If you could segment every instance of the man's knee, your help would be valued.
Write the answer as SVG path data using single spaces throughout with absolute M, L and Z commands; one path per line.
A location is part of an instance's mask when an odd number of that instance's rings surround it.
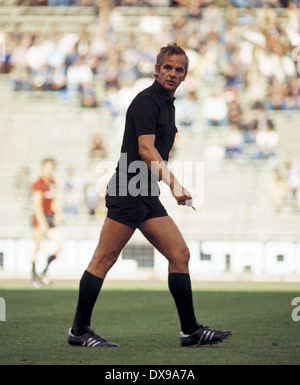
M 89 269 L 92 270 L 106 274 L 115 263 L 116 262 L 118 258 L 120 253 L 119 250 L 115 249 L 114 247 L 110 247 L 109 249 L 103 247 L 102 245 L 98 244 L 98 245 L 95 250 L 94 254 L 89 266 Z
M 183 253 L 182 256 L 182 260 L 183 264 L 188 265 L 190 258 L 190 252 L 188 248 L 186 246 L 186 248 Z
M 181 250 L 177 250 L 169 259 L 169 271 L 172 272 L 180 272 L 184 273 L 188 272 L 188 266 L 190 258 L 190 252 L 188 248 L 187 247 Z

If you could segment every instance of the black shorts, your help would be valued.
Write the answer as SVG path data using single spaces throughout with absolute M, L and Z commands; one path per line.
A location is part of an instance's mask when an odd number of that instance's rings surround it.
M 45 214 L 45 216 L 49 226 L 49 228 L 53 228 L 55 227 L 54 218 L 54 214 L 50 214 L 50 215 Z
M 46 220 L 48 224 L 49 228 L 53 228 L 55 227 L 54 218 L 54 214 L 45 214 L 44 212 L 44 214 L 46 218 Z M 38 227 L 38 223 L 37 219 L 35 215 L 33 215 L 32 220 L 32 227 L 36 228 Z
M 166 210 L 162 204 L 157 196 L 140 196 L 134 197 L 130 196 L 112 196 L 106 195 L 106 207 L 108 208 L 107 217 L 128 226 L 134 229 L 139 228 L 143 222 L 149 219 L 159 217 L 163 217 L 168 215 Z

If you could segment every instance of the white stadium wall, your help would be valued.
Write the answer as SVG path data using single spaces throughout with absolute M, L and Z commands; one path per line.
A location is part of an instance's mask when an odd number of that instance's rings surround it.
M 298 281 L 300 276 L 300 243 L 286 242 L 229 242 L 207 241 L 201 242 L 187 242 L 191 253 L 190 266 L 190 273 L 193 280 L 244 279 L 253 280 L 257 279 Z M 86 240 L 65 240 L 63 250 L 58 259 L 49 267 L 51 278 L 62 279 L 78 279 L 87 266 L 96 246 L 96 241 Z M 6 239 L 0 241 L 0 278 L 30 278 L 33 246 L 32 240 L 26 239 Z M 134 280 L 151 279 L 167 279 L 167 260 L 154 249 L 153 254 L 153 268 L 148 268 L 139 267 L 136 260 L 121 256 L 109 273 L 107 278 L 114 279 L 130 279 Z M 45 265 L 47 256 L 53 252 L 51 242 L 44 242 L 41 249 L 37 264 L 37 271 L 42 270 Z

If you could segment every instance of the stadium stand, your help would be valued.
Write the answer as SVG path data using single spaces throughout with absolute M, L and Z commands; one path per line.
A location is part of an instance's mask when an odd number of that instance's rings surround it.
M 78 92 L 69 99 L 67 93 L 37 86 L 38 82 L 31 82 L 28 88 L 18 89 L 12 81 L 13 66 L 3 72 L 0 77 L 1 152 L 0 157 L 0 228 L 1 238 L 30 238 L 30 227 L 31 203 L 28 191 L 28 184 L 38 172 L 41 159 L 47 156 L 54 157 L 58 163 L 57 176 L 62 185 L 71 168 L 81 183 L 78 214 L 66 215 L 63 225 L 64 232 L 70 239 L 97 238 L 105 210 L 102 205 L 96 211 L 96 215 L 90 215 L 86 198 L 89 186 L 95 184 L 108 160 L 113 164 L 117 162 L 122 134 L 123 112 L 133 90 L 125 83 L 131 73 L 125 65 L 131 62 L 124 50 L 124 78 L 119 67 L 119 79 L 114 77 L 112 62 L 107 66 L 107 53 L 115 46 L 121 51 L 126 47 L 130 55 L 141 57 L 143 42 L 152 43 L 139 70 L 139 75 L 133 74 L 136 79 L 142 74 L 144 80 L 135 86 L 140 88 L 151 80 L 152 55 L 160 45 L 174 39 L 183 42 L 183 37 L 187 38 L 187 47 L 191 56 L 191 79 L 178 95 L 177 102 L 178 112 L 186 99 L 189 87 L 193 84 L 197 95 L 193 103 L 192 126 L 177 123 L 180 128 L 171 162 L 180 161 L 204 162 L 204 172 L 203 203 L 194 211 L 176 205 L 170 196 L 162 196 L 167 207 L 188 240 L 279 241 L 299 241 L 300 218 L 299 203 L 295 203 L 291 194 L 285 197 L 284 206 L 275 208 L 270 197 L 270 178 L 277 167 L 286 174 L 286 162 L 293 161 L 295 166 L 300 166 L 299 145 L 300 141 L 299 120 L 299 106 L 291 110 L 276 109 L 267 111 L 279 136 L 279 143 L 276 149 L 276 159 L 260 159 L 251 156 L 254 143 L 249 144 L 250 156 L 236 157 L 226 157 L 224 144 L 229 127 L 209 126 L 203 117 L 202 109 L 207 96 L 222 92 L 222 98 L 226 89 L 231 98 L 237 90 L 239 106 L 253 117 L 257 117 L 257 110 L 253 109 L 252 89 L 243 76 L 233 83 L 234 77 L 231 73 L 220 73 L 219 69 L 206 74 L 204 69 L 197 78 L 197 53 L 201 51 L 206 60 L 214 60 L 210 54 L 220 48 L 220 57 L 225 57 L 221 47 L 233 45 L 232 60 L 236 59 L 237 47 L 240 42 L 245 42 L 245 55 L 250 43 L 257 46 L 262 37 L 269 41 L 272 37 L 253 27 L 253 21 L 259 25 L 272 16 L 277 30 L 277 37 L 284 40 L 287 30 L 296 38 L 300 32 L 300 18 L 298 9 L 290 8 L 298 18 L 293 18 L 298 30 L 283 29 L 292 18 L 287 9 L 249 8 L 245 11 L 235 7 L 219 8 L 214 5 L 201 8 L 201 19 L 202 25 L 212 26 L 216 17 L 221 19 L 221 24 L 216 24 L 216 35 L 208 36 L 204 30 L 196 28 L 200 16 L 192 17 L 188 8 L 157 7 L 149 9 L 145 7 L 113 7 L 106 11 L 92 7 L 20 7 L 12 0 L 0 3 L 0 30 L 6 37 L 30 35 L 36 38 L 40 35 L 47 39 L 52 32 L 54 36 L 68 35 L 86 36 L 90 39 L 100 36 L 97 54 L 100 59 L 93 68 L 92 82 L 96 103 L 95 108 L 84 108 Z M 105 157 L 99 160 L 90 156 L 91 139 L 95 133 L 101 134 L 105 149 Z M 84 40 L 76 47 L 86 54 Z M 295 60 L 294 77 L 300 77 Z M 203 42 L 206 38 L 210 43 L 210 50 Z M 267 88 L 263 102 L 269 101 Z M 216 36 L 223 42 L 218 46 L 215 40 Z M 197 40 L 196 30 L 202 38 L 202 42 Z M 112 71 L 110 79 L 104 69 Z M 18 46 L 14 41 L 7 49 Z M 287 54 L 291 57 L 291 44 Z M 149 31 L 149 19 L 153 22 Z M 35 76 L 32 68 L 29 76 Z M 161 30 L 162 35 L 153 35 Z M 267 75 L 259 79 L 266 80 Z M 243 24 L 248 23 L 248 30 Z M 287 67 L 292 63 L 287 60 Z

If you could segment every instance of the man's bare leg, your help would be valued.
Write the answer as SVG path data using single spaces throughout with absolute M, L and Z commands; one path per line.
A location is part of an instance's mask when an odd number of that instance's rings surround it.
M 33 286 L 37 288 L 41 287 L 41 280 L 39 276 L 36 271 L 36 265 L 38 254 L 40 250 L 40 246 L 43 238 L 43 235 L 39 228 L 33 228 L 33 233 L 32 233 L 34 244 L 34 248 L 32 260 L 32 274 L 31 281 Z
M 142 223 L 140 230 L 149 242 L 162 254 L 169 260 L 169 273 L 189 273 L 188 264 L 190 256 L 189 250 L 183 238 L 181 233 L 171 217 L 167 216 L 162 217 L 152 218 Z
M 43 283 L 47 283 L 46 284 L 50 283 L 50 282 L 46 275 L 49 267 L 51 263 L 55 260 L 62 249 L 62 238 L 61 234 L 58 229 L 54 227 L 49 229 L 46 234 L 46 237 L 55 245 L 55 249 L 53 253 L 48 257 L 47 262 L 42 274 Z
M 113 220 L 109 218 L 106 218 L 101 232 L 99 241 L 95 251 L 92 259 L 88 266 L 87 271 L 96 276 L 100 278 L 104 279 L 107 273 L 117 260 L 122 250 L 127 243 L 129 241 L 135 230 L 127 226 Z
M 32 261 L 33 269 L 33 273 L 35 273 L 35 267 L 37 260 L 37 256 L 40 249 L 41 242 L 43 238 L 43 234 L 41 232 L 38 228 L 34 228 L 32 233 L 34 244 L 34 248 Z
M 169 260 L 169 271 L 168 282 L 170 291 L 174 299 L 180 320 L 181 326 L 181 330 L 186 334 L 194 333 L 198 328 L 194 312 L 191 283 L 189 273 L 188 264 L 190 256 L 189 250 L 177 226 L 169 216 L 150 219 L 144 222 L 140 228 L 141 231 L 153 246 Z

